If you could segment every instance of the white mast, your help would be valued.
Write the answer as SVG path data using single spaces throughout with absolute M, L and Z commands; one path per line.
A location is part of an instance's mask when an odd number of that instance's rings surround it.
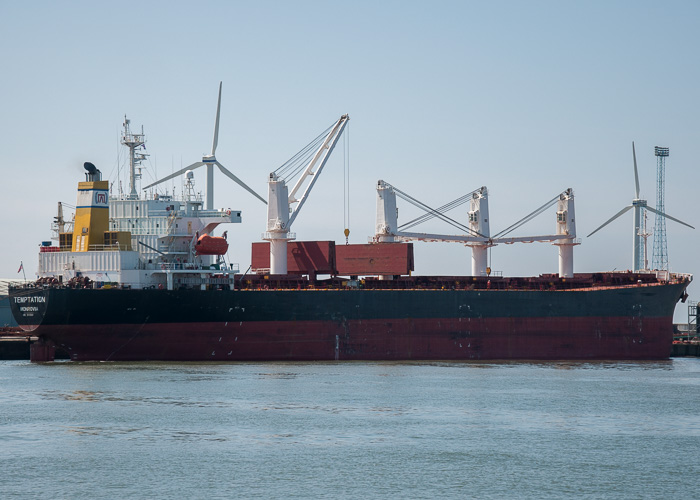
M 396 237 L 392 234 L 398 230 L 398 213 L 396 201 L 396 195 L 392 186 L 380 179 L 377 184 L 377 194 L 376 217 L 375 233 L 377 241 L 383 243 L 389 243 L 397 241 Z
M 267 232 L 263 235 L 263 239 L 270 241 L 270 274 L 287 274 L 287 241 L 295 239 L 297 236 L 289 231 L 289 203 L 288 188 L 284 180 L 277 179 L 275 175 L 271 172 L 268 184 L 268 211 Z
M 474 233 L 486 238 L 490 237 L 489 211 L 488 204 L 488 189 L 484 186 L 473 194 L 470 202 L 469 221 L 470 228 Z M 490 241 L 480 242 L 466 243 L 472 250 L 472 276 L 486 276 L 489 274 L 488 263 L 488 248 L 494 246 Z
M 376 224 L 375 225 L 375 240 L 381 243 L 392 243 L 400 240 L 393 234 L 398 228 L 398 212 L 396 200 L 396 194 L 392 186 L 380 179 L 377 184 Z M 379 280 L 392 279 L 393 276 L 380 275 Z
M 65 232 L 65 219 L 64 221 L 62 202 L 58 202 L 57 211 L 57 215 L 55 218 L 56 223 L 57 233 L 60 234 Z
M 141 174 L 136 172 L 136 169 L 149 155 L 140 151 L 135 150 L 145 145 L 146 141 L 142 128 L 141 134 L 135 134 L 130 132 L 130 121 L 125 114 L 124 127 L 124 132 L 121 139 L 121 143 L 129 148 L 130 170 L 129 172 L 130 192 L 127 199 L 138 199 L 138 194 L 136 190 L 136 180 L 140 178 Z
M 557 230 L 556 234 L 569 236 L 569 238 L 552 243 L 559 247 L 559 276 L 563 278 L 573 278 L 574 274 L 573 265 L 573 247 L 579 244 L 576 240 L 575 211 L 574 206 L 574 194 L 572 189 L 568 188 L 565 192 L 560 195 L 557 208 Z

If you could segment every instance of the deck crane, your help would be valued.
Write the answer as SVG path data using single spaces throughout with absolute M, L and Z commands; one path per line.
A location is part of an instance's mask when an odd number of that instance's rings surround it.
M 448 235 L 408 232 L 399 230 L 396 203 L 396 194 L 412 202 L 418 201 L 383 180 L 377 182 L 377 214 L 374 240 L 379 243 L 387 243 L 405 241 L 458 242 L 472 247 L 472 276 L 488 276 L 487 253 L 488 248 L 500 243 L 505 244 L 539 242 L 550 242 L 559 247 L 559 276 L 565 278 L 573 277 L 573 247 L 581 243 L 576 238 L 574 200 L 573 190 L 569 188 L 532 213 L 494 236 L 490 235 L 488 203 L 488 191 L 486 187 L 482 187 L 470 193 L 469 226 L 456 225 L 465 230 L 465 235 Z M 557 219 L 556 234 L 539 236 L 511 237 L 505 236 L 554 204 L 557 203 Z M 438 211 L 420 203 L 417 205 L 431 215 L 451 221 Z
M 349 115 L 345 114 L 333 125 L 329 129 L 328 133 L 320 141 L 320 145 L 315 149 L 301 175 L 290 191 L 280 172 L 281 168 L 277 171 L 270 173 L 268 183 L 268 214 L 266 231 L 261 238 L 270 242 L 270 274 L 277 275 L 287 274 L 287 242 L 297 237 L 290 230 L 299 213 L 349 120 Z M 298 194 L 303 187 L 303 194 Z

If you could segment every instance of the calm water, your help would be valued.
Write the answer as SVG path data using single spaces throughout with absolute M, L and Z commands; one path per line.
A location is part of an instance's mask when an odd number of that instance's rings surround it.
M 27 362 L 0 362 L 0 497 L 9 498 L 566 498 L 700 498 L 700 359 L 678 359 L 664 363 L 347 363 L 309 364 L 63 363 L 33 366 Z

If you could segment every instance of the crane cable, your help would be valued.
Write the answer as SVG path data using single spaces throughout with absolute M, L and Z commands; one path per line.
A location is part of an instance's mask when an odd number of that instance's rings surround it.
M 558 194 L 557 196 L 547 202 L 543 205 L 537 209 L 505 229 L 493 236 L 492 238 L 496 238 L 504 236 L 528 222 L 536 217 L 545 211 L 556 203 L 560 198 L 561 194 Z
M 436 209 L 439 213 L 444 213 L 464 204 L 469 201 L 478 190 L 471 191 L 472 192 L 458 198 Z M 437 216 L 431 213 L 426 213 L 410 221 L 400 225 L 398 228 L 399 231 L 403 231 Z
M 277 177 L 287 181 L 297 175 L 308 165 L 309 161 L 329 132 L 335 124 L 335 123 L 329 127 L 323 132 L 293 156 L 274 171 L 274 173 Z
M 394 186 L 391 186 L 398 196 L 419 208 L 446 222 L 454 227 L 467 233 L 473 236 L 483 237 L 487 237 L 458 222 L 423 203 L 400 190 Z
M 344 166 L 343 177 L 344 217 L 344 232 L 346 245 L 349 245 L 349 237 L 350 231 L 349 227 L 350 223 L 350 140 L 349 133 L 350 135 L 349 124 L 344 131 L 343 137 L 344 145 Z

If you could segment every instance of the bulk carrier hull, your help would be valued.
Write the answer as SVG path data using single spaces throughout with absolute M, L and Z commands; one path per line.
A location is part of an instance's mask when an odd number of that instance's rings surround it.
M 9 289 L 11 305 L 17 323 L 38 337 L 31 354 L 33 361 L 51 361 L 57 348 L 76 361 L 106 360 L 247 361 L 549 359 L 665 359 L 671 354 L 673 310 L 692 277 L 662 271 L 574 274 L 573 251 L 577 244 L 573 191 L 570 187 L 516 223 L 492 236 L 487 189 L 485 185 L 435 209 L 382 180 L 377 180 L 375 232 L 369 244 L 349 244 L 349 228 L 345 228 L 345 246 L 331 241 L 297 241 L 291 227 L 350 118 L 346 114 L 268 177 L 268 198 L 262 198 L 216 160 L 221 90 L 220 84 L 212 154 L 142 189 L 146 190 L 182 174 L 186 175 L 182 198 L 153 190 L 139 197 L 136 167 L 147 157 L 144 134 L 133 133 L 125 116 L 121 143 L 129 148 L 130 191 L 111 195 L 110 184 L 95 165 L 85 161 L 85 182 L 79 182 L 74 217 L 64 218 L 60 202 L 54 220 L 52 241 L 41 242 L 36 283 Z M 253 242 L 250 269 L 241 275 L 237 264 L 227 263 L 227 232 L 214 236 L 220 225 L 242 222 L 241 211 L 213 207 L 213 165 L 268 206 L 263 242 Z M 531 242 L 550 242 L 557 248 L 559 273 L 526 278 L 504 278 L 489 267 L 492 246 Z M 470 276 L 414 276 L 413 241 L 460 243 L 472 249 Z M 515 236 L 509 234 L 546 209 L 556 205 L 555 229 L 551 234 Z M 450 235 L 407 231 L 434 217 L 451 224 L 460 233 Z M 399 224 L 397 196 L 425 212 L 414 220 Z M 207 165 L 207 203 L 196 190 L 192 169 Z M 468 203 L 466 224 L 444 215 L 446 211 Z
M 336 289 L 314 290 L 281 289 L 277 290 L 152 290 L 60 288 L 16 288 L 11 290 L 12 309 L 21 326 L 39 337 L 32 354 L 33 361 L 52 361 L 55 347 L 64 351 L 75 361 L 121 361 L 154 360 L 191 361 L 316 361 L 339 360 L 611 359 L 623 360 L 668 359 L 672 342 L 672 320 L 675 303 L 684 295 L 688 280 L 664 283 L 564 290 Z

